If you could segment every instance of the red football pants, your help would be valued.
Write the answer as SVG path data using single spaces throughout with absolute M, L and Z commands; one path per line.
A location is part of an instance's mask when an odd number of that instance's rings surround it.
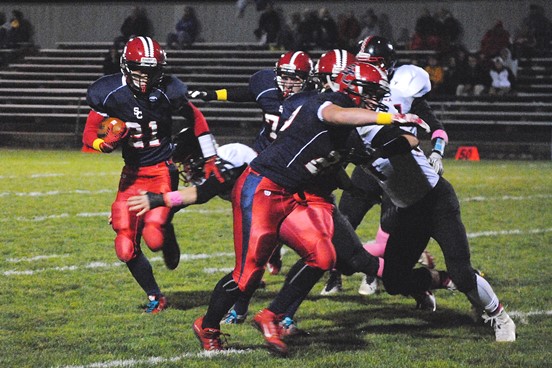
M 334 231 L 332 218 L 333 204 L 325 198 L 307 193 L 303 199 L 290 193 L 275 183 L 248 168 L 238 179 L 233 190 L 232 197 L 234 220 L 234 242 L 236 261 L 233 276 L 241 291 L 248 292 L 257 287 L 263 275 L 267 261 L 281 240 L 298 253 L 306 264 L 312 267 L 328 270 L 334 267 L 336 259 L 335 251 L 331 241 Z
M 117 234 L 115 241 L 115 250 L 118 258 L 124 262 L 128 262 L 136 256 L 140 246 L 140 240 L 142 236 L 148 247 L 153 251 L 161 250 L 163 243 L 163 228 L 168 218 L 170 209 L 166 207 L 158 207 L 151 210 L 141 217 L 137 217 L 135 212 L 128 211 L 127 199 L 132 196 L 139 195 L 141 190 L 156 193 L 163 193 L 171 191 L 171 181 L 167 163 L 163 162 L 152 166 L 135 168 L 126 166 L 123 168 L 115 201 L 112 205 L 112 226 Z

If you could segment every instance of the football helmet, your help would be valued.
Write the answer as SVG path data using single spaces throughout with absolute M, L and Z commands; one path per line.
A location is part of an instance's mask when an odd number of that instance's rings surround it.
M 192 128 L 184 128 L 177 134 L 173 140 L 173 146 L 174 148 L 172 158 L 178 168 L 181 183 L 185 186 L 200 184 L 204 178 L 204 174 L 203 167 L 205 163 L 205 159 L 203 158 L 201 148 Z
M 314 71 L 314 78 L 317 85 L 318 89 L 323 91 L 329 87 L 334 91 L 338 91 L 338 85 L 334 82 L 338 74 L 348 65 L 355 61 L 355 56 L 351 53 L 342 49 L 334 49 L 323 54 L 316 64 Z
M 128 86 L 135 92 L 143 94 L 150 93 L 154 88 L 159 86 L 164 76 L 163 70 L 166 63 L 166 56 L 165 52 L 157 41 L 149 37 L 139 36 L 128 41 L 124 48 L 120 63 L 122 72 L 126 77 Z
M 357 46 L 358 48 L 356 55 L 357 61 L 369 63 L 377 66 L 385 70 L 389 74 L 391 74 L 397 61 L 397 58 L 394 46 L 389 40 L 383 37 L 375 36 L 369 36 L 360 41 Z
M 313 63 L 310 57 L 306 52 L 300 51 L 289 51 L 281 56 L 279 60 L 277 61 L 275 70 L 276 72 L 276 81 L 278 86 L 281 91 L 284 98 L 286 98 L 305 89 L 310 80 L 313 67 Z
M 372 110 L 387 111 L 386 106 L 381 102 L 384 97 L 390 95 L 390 90 L 387 75 L 384 71 L 375 65 L 359 62 L 348 65 L 337 77 L 335 83 L 339 86 L 337 91 L 347 94 L 354 102 L 358 107 L 365 108 Z

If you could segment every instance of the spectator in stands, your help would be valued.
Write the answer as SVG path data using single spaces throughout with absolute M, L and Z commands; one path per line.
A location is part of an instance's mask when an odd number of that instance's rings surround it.
M 518 61 L 512 54 L 512 53 L 509 48 L 504 48 L 499 52 L 499 56 L 502 58 L 505 67 L 509 68 L 512 72 L 515 78 L 517 78 L 518 66 Z
M 289 15 L 287 22 L 283 22 L 279 36 L 278 35 L 277 47 L 286 50 L 298 50 L 296 39 L 296 35 L 298 34 L 298 28 L 301 21 L 301 12 L 294 12 Z
M 30 21 L 25 18 L 23 14 L 20 10 L 12 10 L 12 17 L 10 21 L 10 27 L 7 31 L 6 39 L 6 43 L 8 48 L 16 48 L 27 47 L 32 46 L 33 43 L 34 29 Z
M 443 43 L 443 51 L 446 51 L 448 49 L 462 44 L 463 27 L 459 20 L 455 18 L 449 10 L 445 8 L 443 8 L 438 12 L 437 16 L 441 24 Z
M 491 79 L 491 85 L 489 89 L 489 95 L 495 95 L 502 96 L 507 94 L 511 92 L 515 82 L 515 77 L 513 73 L 509 68 L 504 65 L 503 59 L 499 56 L 492 59 L 493 65 L 489 71 Z
M 411 38 L 411 37 L 410 33 L 408 29 L 403 27 L 404 28 L 400 28 L 398 37 L 397 37 L 396 41 L 396 45 L 397 49 L 399 49 L 406 50 L 410 48 Z
M 258 25 L 254 32 L 255 36 L 259 39 L 260 43 L 264 45 L 275 44 L 277 41 L 281 28 L 281 23 L 280 15 L 275 9 L 271 1 L 268 1 L 266 5 L 265 9 L 261 14 L 259 18 Z
M 121 72 L 120 65 L 120 54 L 118 49 L 113 44 L 105 55 L 103 63 L 103 71 L 104 75 L 108 75 L 117 73 Z
M 431 91 L 433 95 L 438 95 L 442 93 L 441 89 L 444 82 L 444 69 L 436 55 L 429 55 L 427 60 L 427 64 L 423 69 L 429 74 L 429 78 L 431 83 Z
M 0 48 L 6 48 L 7 40 L 7 34 L 9 27 L 9 22 L 7 22 L 6 14 L 4 12 L 0 12 Z
M 298 34 L 295 35 L 297 39 L 297 47 L 301 50 L 308 52 L 315 47 L 318 37 L 320 26 L 318 15 L 316 11 L 308 8 L 302 12 L 301 20 L 298 27 Z
M 389 18 L 388 14 L 384 13 L 381 13 L 378 17 L 378 24 L 379 32 L 378 36 L 384 37 L 392 42 L 394 42 L 393 26 Z
M 542 6 L 535 4 L 531 4 L 529 7 L 529 14 L 523 21 L 529 28 L 535 40 L 535 47 L 537 52 L 541 55 L 546 55 L 551 50 L 552 34 L 552 22 L 546 17 L 545 10 Z
M 378 17 L 372 9 L 368 9 L 361 17 L 362 21 L 361 22 L 363 26 L 361 31 L 360 38 L 364 39 L 370 36 L 380 35 L 381 33 L 379 27 Z
M 183 12 L 182 16 L 175 26 L 175 32 L 168 33 L 167 40 L 167 44 L 170 49 L 184 49 L 189 47 L 197 40 L 201 27 L 199 20 L 197 18 L 196 13 L 194 8 L 190 6 L 185 6 Z
M 416 20 L 415 30 L 410 47 L 413 50 L 433 50 L 440 51 L 442 48 L 442 33 L 443 35 L 442 23 L 439 22 L 438 18 L 430 13 L 429 9 L 425 8 L 422 15 Z
M 514 36 L 513 45 L 512 45 L 514 57 L 518 58 L 522 57 L 527 58 L 531 58 L 535 56 L 537 52 L 536 47 L 537 43 L 533 31 L 529 25 L 523 22 L 518 29 L 515 30 Z
M 338 27 L 338 38 L 339 48 L 344 49 L 350 52 L 354 52 L 361 32 L 361 27 L 360 23 L 358 19 L 355 15 L 353 11 L 347 13 L 342 13 L 338 15 L 338 19 L 337 23 Z
M 468 57 L 467 66 L 463 71 L 459 73 L 459 84 L 456 90 L 456 96 L 479 96 L 484 92 L 490 83 L 489 80 L 489 74 L 479 62 L 478 54 L 470 54 Z
M 449 55 L 446 59 L 445 65 L 443 66 L 444 72 L 444 76 L 442 86 L 440 91 L 442 95 L 452 96 L 456 95 L 456 90 L 460 82 L 461 68 L 459 68 L 457 60 L 455 56 Z
M 242 17 L 245 11 L 245 10 L 249 3 L 254 2 L 256 6 L 256 10 L 260 12 L 260 11 L 264 11 L 268 2 L 268 0 L 237 0 L 236 3 L 237 13 L 237 17 L 240 18 Z
M 147 14 L 146 9 L 139 6 L 135 6 L 132 11 L 132 12 L 124 21 L 120 29 L 121 35 L 115 38 L 114 42 L 116 49 L 122 49 L 128 40 L 136 36 L 153 36 L 153 25 Z
M 481 41 L 480 46 L 480 53 L 485 59 L 489 60 L 493 58 L 498 55 L 501 49 L 510 47 L 510 33 L 505 29 L 501 20 L 497 20 L 493 27 L 486 31 Z
M 337 24 L 330 12 L 327 8 L 324 7 L 318 10 L 319 25 L 319 29 L 318 36 L 316 43 L 319 48 L 324 50 L 328 50 L 333 49 L 337 47 Z

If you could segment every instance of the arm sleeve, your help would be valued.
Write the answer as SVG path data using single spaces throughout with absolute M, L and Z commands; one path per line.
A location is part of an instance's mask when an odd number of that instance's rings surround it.
M 100 124 L 106 117 L 93 110 L 91 110 L 87 118 L 84 129 L 82 143 L 83 143 L 82 152 L 88 152 L 86 153 L 94 152 L 98 152 L 93 148 L 93 144 L 96 139 L 98 139 L 97 132 L 100 127 Z
M 226 98 L 228 101 L 241 102 L 254 102 L 255 98 L 254 94 L 250 91 L 249 87 L 235 87 L 231 88 L 225 89 L 226 93 Z M 217 99 L 222 99 L 219 96 L 222 90 L 217 90 Z
M 431 132 L 435 132 L 437 130 L 445 130 L 442 123 L 436 116 L 432 109 L 429 105 L 425 97 L 420 97 L 413 100 L 412 105 L 410 112 L 416 114 L 421 118 L 430 126 Z

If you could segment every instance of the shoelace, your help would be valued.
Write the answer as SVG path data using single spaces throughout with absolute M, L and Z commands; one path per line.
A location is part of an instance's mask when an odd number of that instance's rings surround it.
M 211 329 L 206 329 L 207 331 L 204 330 L 203 335 L 204 339 L 208 340 L 209 346 L 209 350 L 219 350 L 224 349 L 224 346 L 227 345 L 227 338 L 230 334 L 223 333 L 219 330 Z

